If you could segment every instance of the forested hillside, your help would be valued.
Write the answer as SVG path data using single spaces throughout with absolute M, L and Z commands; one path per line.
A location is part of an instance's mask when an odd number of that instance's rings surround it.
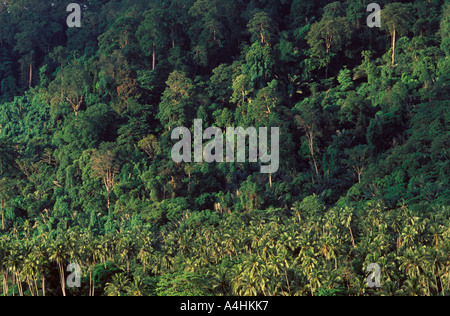
M 450 295 L 450 2 L 442 0 L 376 1 L 381 7 L 381 28 L 366 25 L 370 0 L 335 1 L 325 0 L 81 0 L 81 28 L 66 26 L 68 1 L 8 0 L 0 2 L 0 194 L 1 216 L 0 245 L 0 293 L 6 296 L 105 295 L 115 296 L 230 295 L 292 296 L 349 295 Z M 182 126 L 192 129 L 194 120 L 202 119 L 204 127 L 280 127 L 280 169 L 274 174 L 261 174 L 260 163 L 175 163 L 171 157 L 173 129 Z M 371 263 L 380 265 L 381 288 L 367 287 L 367 268 Z M 81 267 L 81 287 L 66 285 L 71 262 Z

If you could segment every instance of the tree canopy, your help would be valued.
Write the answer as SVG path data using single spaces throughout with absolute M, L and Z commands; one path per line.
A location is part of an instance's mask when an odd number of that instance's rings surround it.
M 80 0 L 82 28 L 67 27 L 66 1 L 21 0 L 0 2 L 0 280 L 0 295 L 53 296 L 63 295 L 108 296 L 222 295 L 227 296 L 415 295 L 450 296 L 450 39 L 450 5 L 444 0 L 381 1 L 381 28 L 366 26 L 368 1 L 234 0 Z M 194 133 L 194 119 L 202 119 L 203 128 L 276 127 L 280 130 L 280 169 L 274 174 L 260 174 L 260 164 L 248 160 L 234 163 L 176 162 L 171 159 L 172 131 L 182 126 Z M 381 288 L 367 287 L 367 269 L 372 263 L 381 266 Z M 71 262 L 81 266 L 81 288 L 71 287 L 65 282 Z

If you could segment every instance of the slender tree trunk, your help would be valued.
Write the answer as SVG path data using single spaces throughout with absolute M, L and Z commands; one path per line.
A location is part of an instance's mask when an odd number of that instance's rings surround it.
M 448 274 L 447 287 L 447 292 L 449 292 L 450 290 L 450 270 L 446 273 Z
M 442 274 L 441 276 L 440 274 L 439 279 L 441 285 L 441 289 L 442 295 L 444 298 L 445 294 L 445 291 L 442 279 Z
M 349 229 L 352 243 L 352 245 L 355 249 L 356 248 L 354 238 L 351 227 L 349 224 Z
M 290 289 L 290 283 L 287 275 L 287 271 L 285 268 L 285 276 L 288 289 L 289 294 L 291 290 Z
M 3 295 L 6 297 L 8 294 L 8 287 L 7 272 L 6 274 L 5 270 L 2 270 L 3 289 Z
M 92 271 L 90 271 L 89 280 L 89 296 L 92 296 Z
M 361 183 L 361 177 L 363 173 L 364 169 L 363 171 L 363 168 L 357 168 L 355 169 L 357 174 L 358 179 L 358 183 Z
M 32 63 L 30 63 L 29 74 L 29 87 L 31 90 L 32 80 L 32 73 L 33 75 L 32 67 Z
M 17 276 L 16 278 L 18 287 L 19 295 L 20 296 L 22 297 L 23 295 L 22 283 L 20 279 L 20 276 L 18 272 L 16 272 L 16 276 Z
M 7 295 L 9 296 L 9 284 L 8 280 L 9 278 L 9 274 L 7 270 L 5 272 L 5 287 Z
M 15 275 L 16 274 L 12 273 L 12 296 L 15 297 Z
M 14 296 L 16 296 L 15 291 L 16 279 L 15 274 L 13 271 L 11 274 L 12 281 L 13 295 Z
M 58 260 L 57 259 L 57 263 L 60 275 L 60 280 L 62 293 L 64 297 L 66 296 L 65 287 L 64 268 L 63 270 L 62 263 Z
M 45 287 L 45 278 L 43 274 L 42 272 L 42 289 L 44 298 L 46 296 Z
M 2 269 L 2 274 L 3 288 L 3 294 L 4 298 L 6 296 L 5 289 L 5 275 L 3 270 Z
M 63 94 L 64 90 L 63 91 L 64 84 L 64 76 L 63 67 L 63 63 L 61 60 L 61 100 L 63 99 L 64 93 Z
M 93 273 L 93 271 L 95 267 L 95 265 L 93 265 L 92 270 L 90 272 L 90 281 L 89 292 L 89 296 L 94 297 L 95 295 L 95 279 Z
M 395 27 L 392 35 L 392 64 L 393 66 L 395 63 L 395 58 L 396 42 L 396 32 Z
M 30 282 L 30 278 L 28 274 L 27 274 L 26 278 L 27 280 L 27 284 L 30 290 L 31 296 L 35 296 L 34 293 L 33 284 L 32 279 Z
M 331 47 L 330 43 L 326 43 L 326 68 L 325 79 L 328 79 L 329 67 L 330 60 L 329 59 L 329 52 Z
M 2 231 L 5 231 L 5 227 L 4 214 L 5 208 L 4 204 L 4 200 L 2 198 L 1 202 L 1 206 L 2 218 Z
M 172 48 L 175 48 L 175 41 L 174 30 L 175 29 L 171 28 L 171 36 L 172 44 Z
M 308 133 L 308 142 L 309 148 L 313 161 L 318 182 L 320 183 L 318 166 L 317 163 L 314 152 L 314 139 L 313 132 L 311 131 L 309 132 Z
M 37 283 L 37 279 L 35 275 L 33 274 L 32 278 L 33 278 L 34 285 L 36 290 L 36 296 L 39 296 L 39 289 Z
M 153 56 L 152 65 L 152 69 L 154 72 L 156 65 L 156 51 L 155 44 L 153 44 Z
M 92 280 L 92 297 L 96 296 L 95 295 L 95 275 L 93 275 Z

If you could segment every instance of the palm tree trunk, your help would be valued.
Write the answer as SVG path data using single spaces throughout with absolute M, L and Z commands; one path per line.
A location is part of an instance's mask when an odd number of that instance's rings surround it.
M 35 275 L 33 273 L 32 279 L 33 277 L 34 284 L 36 291 L 36 295 L 39 296 L 39 289 L 37 283 L 37 279 Z
M 31 278 L 31 281 L 29 275 L 26 276 L 27 282 L 27 284 L 30 290 L 31 295 L 34 296 L 36 295 L 34 295 L 33 282 Z
M 34 296 L 34 290 L 32 289 L 32 285 L 30 285 L 30 281 L 28 273 L 26 276 L 26 281 L 27 285 L 30 290 L 31 297 L 32 296 Z
M 15 294 L 15 275 L 16 274 L 12 273 L 12 295 L 14 298 Z
M 2 270 L 3 289 L 3 295 L 6 297 L 8 293 L 7 278 L 7 273 L 5 273 L 5 270 Z
M 447 276 L 448 274 L 447 281 L 447 292 L 450 292 L 450 269 L 448 272 L 447 270 Z
M 20 296 L 22 297 L 23 295 L 23 291 L 19 273 L 17 271 L 16 273 L 17 277 L 16 280 L 17 278 L 17 283 L 18 287 L 19 295 Z
M 90 271 L 89 280 L 89 296 L 92 296 L 92 271 Z
M 447 287 L 447 292 L 449 292 L 450 290 L 450 270 L 447 272 L 448 276 Z
M 5 291 L 5 277 L 4 272 L 2 269 L 2 274 L 3 288 L 3 294 L 4 298 L 6 296 Z
M 59 260 L 58 258 L 57 261 L 60 276 L 60 280 L 62 293 L 64 297 L 66 296 L 65 287 L 64 268 L 63 270 L 62 264 Z
M 45 289 L 45 278 L 43 272 L 42 275 L 42 289 L 44 298 L 46 296 Z

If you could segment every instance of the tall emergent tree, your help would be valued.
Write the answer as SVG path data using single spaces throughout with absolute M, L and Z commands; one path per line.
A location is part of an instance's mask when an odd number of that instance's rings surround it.
M 404 4 L 397 2 L 388 4 L 381 12 L 382 24 L 382 29 L 386 30 L 390 34 L 391 38 L 392 60 L 392 65 L 396 64 L 395 63 L 396 43 L 398 35 L 406 35 L 409 29 L 412 15 L 412 8 L 408 4 Z
M 94 176 L 98 178 L 102 179 L 107 195 L 107 209 L 109 210 L 111 205 L 110 196 L 116 184 L 115 176 L 119 173 L 120 167 L 120 163 L 119 156 L 117 152 L 117 146 L 113 143 L 102 143 L 99 148 L 100 149 L 94 151 L 91 158 L 91 168 Z
M 318 59 L 320 66 L 326 68 L 325 77 L 328 79 L 329 65 L 334 55 L 340 51 L 344 46 L 347 40 L 351 38 L 352 29 L 346 17 L 339 17 L 325 16 L 320 21 L 313 24 L 310 31 L 306 37 L 307 41 L 311 48 L 311 57 Z

